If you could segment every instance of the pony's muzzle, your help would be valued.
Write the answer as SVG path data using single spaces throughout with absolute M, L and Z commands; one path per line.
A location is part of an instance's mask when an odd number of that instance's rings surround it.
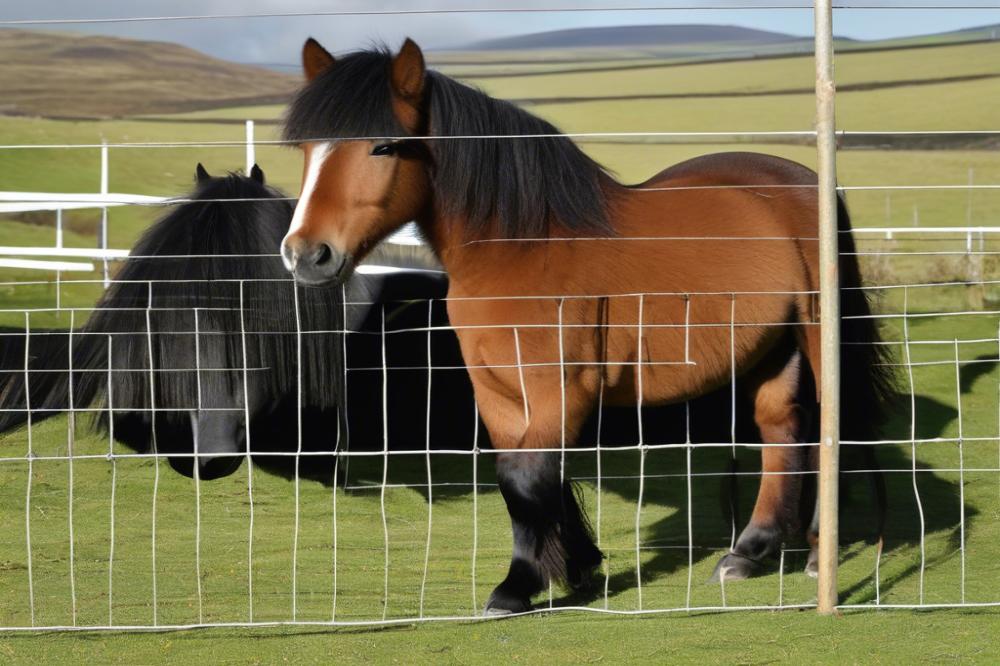
M 239 455 L 221 455 L 215 456 L 199 453 L 195 458 L 189 455 L 181 456 L 166 456 L 172 469 L 178 473 L 188 478 L 195 478 L 195 466 L 197 465 L 199 479 L 207 481 L 223 478 L 237 471 L 241 465 L 245 456 Z
M 202 411 L 192 410 L 189 414 L 191 426 L 193 457 L 169 457 L 171 466 L 182 475 L 193 478 L 196 466 L 201 480 L 212 480 L 222 478 L 236 471 L 242 463 L 244 456 L 240 455 L 244 447 L 245 437 L 242 426 L 242 416 L 233 412 L 221 411 Z
M 353 259 L 349 253 L 339 252 L 328 243 L 311 243 L 301 239 L 287 238 L 282 243 L 281 255 L 284 265 L 293 275 L 296 281 L 301 284 L 313 286 L 330 284 L 339 285 L 346 281 L 355 269 Z

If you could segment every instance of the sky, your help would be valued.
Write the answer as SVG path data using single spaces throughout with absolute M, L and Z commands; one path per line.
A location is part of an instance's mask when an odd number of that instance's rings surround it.
M 0 0 L 0 27 L 77 31 L 180 43 L 224 59 L 245 62 L 292 65 L 298 62 L 301 45 L 307 36 L 317 37 L 330 51 L 343 52 L 381 42 L 396 45 L 409 35 L 427 49 L 456 47 L 480 39 L 568 28 L 614 25 L 703 23 L 735 25 L 808 36 L 812 34 L 812 12 L 809 0 L 547 0 L 337 0 L 103 0 L 94 3 L 77 0 L 43 0 L 39 2 Z M 1000 24 L 1000 0 L 835 0 L 835 4 L 852 7 L 835 11 L 835 34 L 857 39 L 876 39 L 931 33 L 989 24 Z M 513 7 L 572 8 L 603 11 L 559 11 L 540 13 L 477 13 L 468 11 L 446 14 L 235 18 L 76 24 L 15 24 L 11 21 L 228 14 L 257 14 L 279 12 L 381 11 L 442 9 L 497 9 Z M 767 9 L 775 5 L 800 5 L 799 9 Z M 621 10 L 625 6 L 661 9 L 638 11 Z M 949 5 L 950 9 L 912 8 Z M 724 5 L 726 9 L 707 9 Z

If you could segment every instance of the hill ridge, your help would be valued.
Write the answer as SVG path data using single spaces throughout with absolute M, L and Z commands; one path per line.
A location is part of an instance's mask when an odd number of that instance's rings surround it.
M 67 32 L 0 29 L 0 90 L 4 91 L 0 104 L 0 114 L 54 117 L 114 117 L 152 113 L 168 113 L 236 104 L 284 101 L 298 87 L 299 77 L 250 65 L 228 62 L 176 43 Z
M 803 40 L 809 38 L 790 34 L 732 25 L 698 24 L 672 24 L 638 25 L 627 25 L 571 28 L 482 40 L 460 47 L 481 50 L 501 50 L 551 48 L 586 48 L 616 46 L 684 45 L 710 42 L 749 43 L 783 43 Z

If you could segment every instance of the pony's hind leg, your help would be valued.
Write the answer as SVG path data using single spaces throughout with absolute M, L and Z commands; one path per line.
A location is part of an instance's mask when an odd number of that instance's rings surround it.
M 799 532 L 799 515 L 802 490 L 802 475 L 807 465 L 807 450 L 800 444 L 809 434 L 812 411 L 808 398 L 804 397 L 801 357 L 797 350 L 790 354 L 786 351 L 783 359 L 766 361 L 747 378 L 754 409 L 754 417 L 764 445 L 762 452 L 762 476 L 759 491 L 751 519 L 736 541 L 731 551 L 719 561 L 712 579 L 738 580 L 761 574 L 767 569 L 766 560 L 778 554 L 787 535 Z
M 485 607 L 486 614 L 516 613 L 530 610 L 532 597 L 545 589 L 551 581 L 564 581 L 574 589 L 585 584 L 591 572 L 602 561 L 602 554 L 594 544 L 589 527 L 577 502 L 571 482 L 560 478 L 560 455 L 555 452 L 522 450 L 497 454 L 497 474 L 499 487 L 511 517 L 513 536 L 513 554 L 508 574 L 492 593 Z

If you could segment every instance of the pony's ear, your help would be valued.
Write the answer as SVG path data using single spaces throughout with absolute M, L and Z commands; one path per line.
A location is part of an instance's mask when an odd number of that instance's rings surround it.
M 210 179 L 211 177 L 201 163 L 199 162 L 196 167 L 196 182 L 199 183 Z
M 423 97 L 426 68 L 424 58 L 420 47 L 407 37 L 398 54 L 392 59 L 391 78 L 394 92 L 402 99 L 414 106 L 419 106 Z
M 306 41 L 303 47 L 302 56 L 303 68 L 306 79 L 309 83 L 334 64 L 335 60 L 334 56 L 330 53 L 314 39 L 310 37 Z
M 255 163 L 252 167 L 250 174 L 250 177 L 255 181 L 262 185 L 265 183 L 265 177 L 263 172 L 261 168 Z

